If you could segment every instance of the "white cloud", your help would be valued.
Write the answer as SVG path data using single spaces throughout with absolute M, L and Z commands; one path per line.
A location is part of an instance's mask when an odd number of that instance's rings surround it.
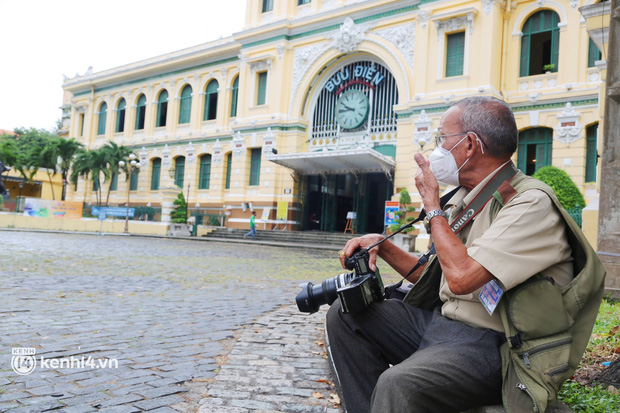
M 60 107 L 62 103 L 62 74 L 72 77 L 77 73 L 83 74 L 90 65 L 96 72 L 138 61 L 227 36 L 242 29 L 245 19 L 245 0 L 227 0 L 223 2 L 215 0 L 110 0 L 103 2 L 80 0 L 0 0 L 0 15 L 3 21 L 0 51 L 0 129 L 13 129 L 20 126 L 52 129 L 61 115 Z

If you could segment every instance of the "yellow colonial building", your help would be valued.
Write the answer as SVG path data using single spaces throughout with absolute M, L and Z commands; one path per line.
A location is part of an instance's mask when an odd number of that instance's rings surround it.
M 111 203 L 124 204 L 130 192 L 132 205 L 167 206 L 171 193 L 184 192 L 190 206 L 201 213 L 225 216 L 227 227 L 247 227 L 251 208 L 268 224 L 285 224 L 287 229 L 343 231 L 349 212 L 355 212 L 357 232 L 383 231 L 384 205 L 404 187 L 415 195 L 413 153 L 432 151 L 431 133 L 450 104 L 466 96 L 483 95 L 505 99 L 513 108 L 521 135 L 514 163 L 529 175 L 546 164 L 565 169 L 589 200 L 596 196 L 598 137 L 602 113 L 600 91 L 605 78 L 605 59 L 602 36 L 596 43 L 590 39 L 579 8 L 595 2 L 591 0 L 481 1 L 453 0 L 247 0 L 244 30 L 229 37 L 100 72 L 91 72 L 65 80 L 65 134 L 94 149 L 109 141 L 132 148 L 142 166 L 130 182 L 119 181 L 111 195 Z M 68 191 L 68 199 L 95 202 L 92 185 L 82 181 Z M 277 220 L 276 208 L 287 202 L 286 219 Z

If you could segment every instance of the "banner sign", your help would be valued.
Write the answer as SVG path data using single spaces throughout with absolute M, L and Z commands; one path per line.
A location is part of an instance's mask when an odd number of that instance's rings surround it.
M 338 72 L 326 83 L 325 88 L 327 91 L 332 92 L 337 89 L 336 93 L 338 93 L 351 85 L 361 83 L 373 89 L 377 86 L 384 80 L 385 76 L 374 68 L 369 66 L 357 65 L 351 72 L 348 67 L 346 67 Z
M 71 202 L 63 201 L 45 200 L 38 198 L 25 198 L 24 213 L 25 216 L 42 217 L 69 219 L 82 219 L 83 202 Z
M 387 226 L 397 224 L 398 217 L 396 214 L 399 210 L 399 201 L 385 201 L 385 209 L 384 226 Z
M 279 220 L 287 220 L 288 216 L 288 202 L 286 201 L 278 201 L 277 206 L 277 214 L 276 219 Z
M 93 206 L 91 211 L 91 215 L 98 216 L 103 214 L 107 216 L 112 216 L 125 217 L 127 216 L 133 219 L 135 210 L 136 209 L 132 208 L 127 209 L 126 207 L 99 207 Z

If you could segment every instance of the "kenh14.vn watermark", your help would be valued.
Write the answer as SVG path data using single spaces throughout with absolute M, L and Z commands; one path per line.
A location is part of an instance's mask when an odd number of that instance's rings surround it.
M 11 366 L 16 373 L 22 375 L 27 375 L 33 372 L 38 366 L 42 369 L 95 369 L 118 368 L 118 360 L 113 358 L 97 359 L 90 356 L 74 356 L 58 358 L 45 358 L 42 354 L 37 361 L 36 348 L 13 348 L 12 353 Z

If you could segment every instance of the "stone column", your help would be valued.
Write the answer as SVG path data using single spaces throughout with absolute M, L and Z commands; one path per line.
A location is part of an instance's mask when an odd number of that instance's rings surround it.
M 607 93 L 603 141 L 603 151 L 601 159 L 601 183 L 599 209 L 598 253 L 607 270 L 606 287 L 614 292 L 615 296 L 620 296 L 620 199 L 618 195 L 620 191 L 620 36 L 620 0 L 612 0 L 610 19 L 607 67 Z

